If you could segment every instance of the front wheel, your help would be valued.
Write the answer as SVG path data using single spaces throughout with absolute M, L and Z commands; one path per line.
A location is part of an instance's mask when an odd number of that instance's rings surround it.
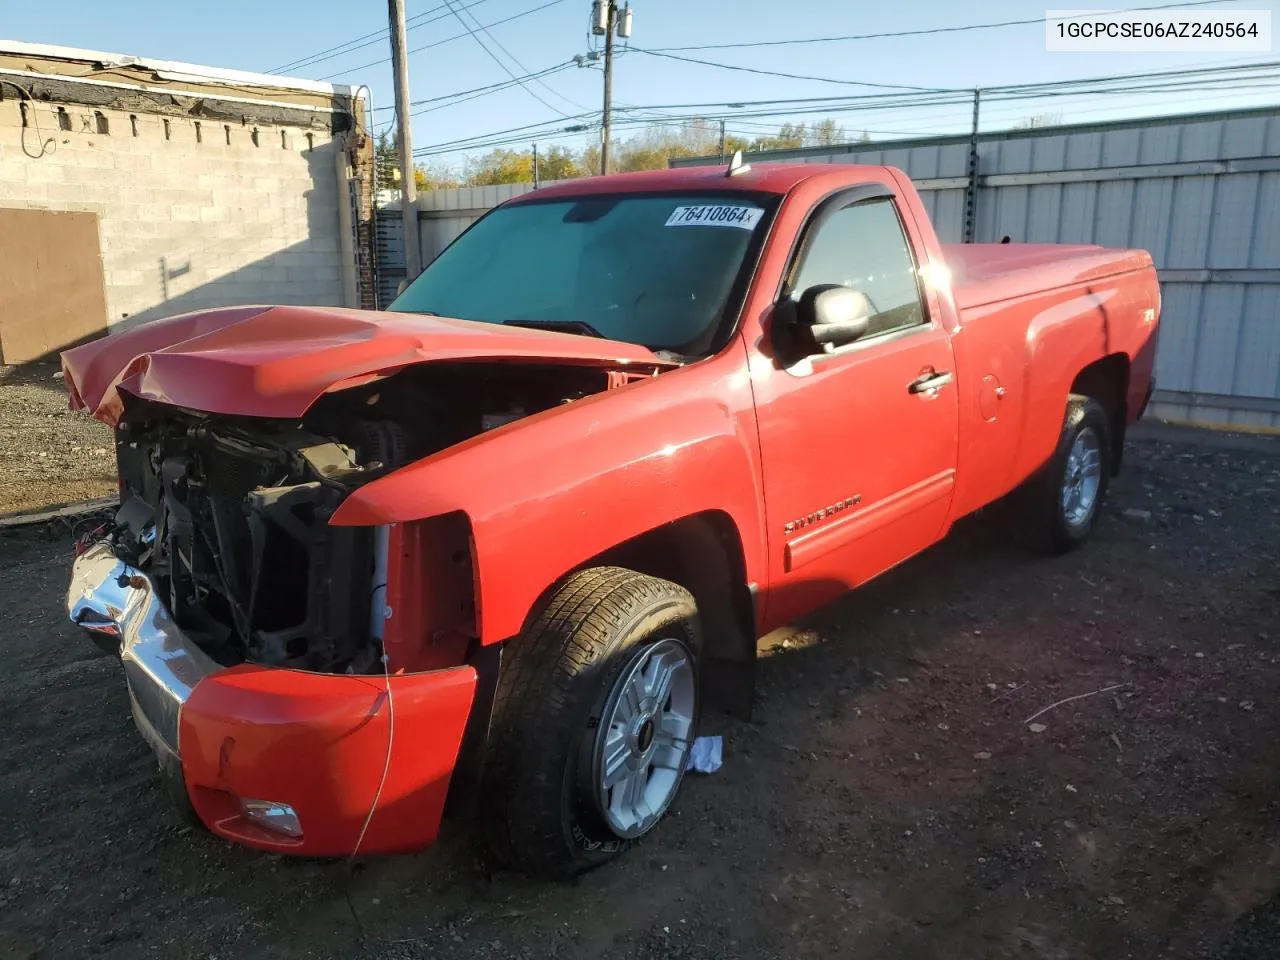
M 697 660 L 701 637 L 693 597 L 678 585 L 617 567 L 582 570 L 565 579 L 527 630 L 506 650 L 494 710 L 481 810 L 490 845 L 499 859 L 530 874 L 557 877 L 573 876 L 608 862 L 654 828 L 673 803 L 681 785 L 697 722 L 699 707 Z

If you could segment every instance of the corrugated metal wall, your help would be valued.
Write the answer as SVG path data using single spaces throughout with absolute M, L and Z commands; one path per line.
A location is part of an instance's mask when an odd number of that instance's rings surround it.
M 423 192 L 418 198 L 420 239 L 423 264 L 428 263 L 483 214 L 500 203 L 533 190 L 532 183 L 517 183 Z M 379 259 L 379 309 L 385 309 L 395 297 L 398 285 L 405 275 L 402 222 L 398 202 L 381 209 L 378 217 Z
M 1160 271 L 1163 297 L 1162 329 L 1157 361 L 1158 392 L 1150 413 L 1158 418 L 1249 427 L 1280 427 L 1280 109 L 1239 113 L 980 136 L 974 241 L 997 242 L 1006 235 L 1016 242 L 1092 243 L 1149 249 Z M 962 241 L 969 143 L 966 137 L 898 145 L 856 145 L 840 152 L 800 150 L 770 154 L 768 160 L 881 164 L 897 166 L 914 178 L 943 242 Z
M 974 240 L 995 243 L 1006 235 L 1016 242 L 1094 243 L 1151 250 L 1160 272 L 1164 300 L 1161 341 L 1157 359 L 1158 392 L 1150 414 L 1161 418 L 1248 427 L 1280 428 L 1280 109 L 983 135 L 979 139 Z M 855 145 L 843 150 L 773 152 L 767 160 L 885 164 L 902 168 L 914 179 L 943 242 L 963 240 L 969 138 L 953 137 L 886 145 Z M 526 184 L 433 192 L 420 199 L 424 258 L 432 257 L 491 206 L 532 189 Z
M 518 183 L 435 191 L 420 196 L 419 211 L 423 263 L 432 259 L 477 219 L 490 209 L 500 203 L 533 190 L 532 183 Z

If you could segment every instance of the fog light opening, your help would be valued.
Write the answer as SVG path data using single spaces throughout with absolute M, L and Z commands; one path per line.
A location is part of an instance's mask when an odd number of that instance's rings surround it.
M 289 804 L 244 798 L 240 798 L 239 802 L 242 813 L 247 819 L 264 828 L 292 839 L 302 838 L 302 828 L 296 812 Z

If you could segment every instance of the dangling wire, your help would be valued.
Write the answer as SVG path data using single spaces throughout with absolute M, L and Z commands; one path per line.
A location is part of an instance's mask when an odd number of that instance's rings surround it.
M 57 142 L 55 137 L 51 137 L 41 140 L 39 153 L 34 153 L 27 147 L 27 126 L 24 115 L 22 126 L 21 142 L 24 154 L 33 159 L 41 159 L 47 154 L 52 154 L 56 149 Z M 24 99 L 25 103 L 34 105 L 36 101 L 28 90 L 14 81 L 0 78 L 0 84 L 6 84 L 18 90 Z M 41 138 L 37 111 L 33 107 L 31 111 L 33 124 L 37 138 Z

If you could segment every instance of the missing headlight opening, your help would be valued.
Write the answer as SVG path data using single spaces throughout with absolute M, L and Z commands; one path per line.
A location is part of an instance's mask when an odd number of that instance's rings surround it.
M 615 386 L 607 371 L 526 365 L 498 368 L 460 364 L 452 367 L 416 368 L 322 397 L 300 421 L 202 414 L 129 398 L 116 435 L 123 498 L 111 534 L 118 555 L 152 577 L 176 623 L 216 661 L 225 665 L 248 662 L 335 673 L 381 674 L 385 610 L 388 602 L 387 528 L 330 526 L 328 521 L 351 490 L 484 431 Z M 448 523 L 432 527 L 456 537 Z M 404 541 L 417 547 L 422 536 Z

